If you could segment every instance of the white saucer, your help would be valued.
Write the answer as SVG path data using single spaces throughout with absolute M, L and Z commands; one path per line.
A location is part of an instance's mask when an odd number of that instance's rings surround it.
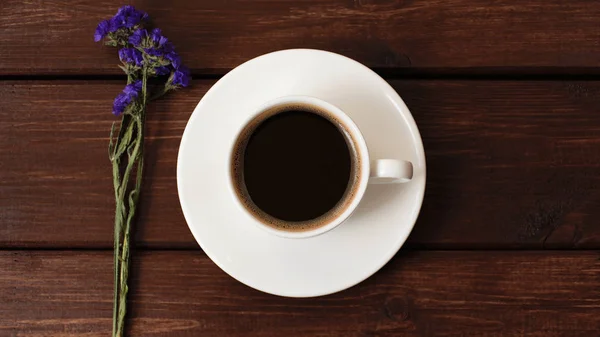
M 340 55 L 316 50 L 297 49 L 275 52 L 250 60 L 231 71 L 214 85 L 202 99 L 191 116 L 183 135 L 178 156 L 177 175 L 179 196 L 184 215 L 192 233 L 206 254 L 224 271 L 246 285 L 271 294 L 294 297 L 311 297 L 337 292 L 357 284 L 373 274 L 392 258 L 406 240 L 416 220 L 423 200 L 425 185 L 425 155 L 417 127 L 409 111 L 397 93 L 380 77 L 363 65 Z M 230 183 L 228 163 L 236 133 L 247 120 L 247 116 L 265 102 L 285 95 L 302 95 L 313 96 L 334 104 L 348 114 L 362 131 L 373 159 L 391 158 L 410 160 L 414 166 L 414 177 L 410 183 L 386 185 L 370 185 L 360 205 L 348 220 L 330 232 L 308 239 L 286 239 L 272 235 L 254 225 L 253 218 L 235 205 Z

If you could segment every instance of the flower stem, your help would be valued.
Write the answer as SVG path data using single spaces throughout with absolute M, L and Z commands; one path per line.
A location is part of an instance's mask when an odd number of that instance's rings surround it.
M 121 129 L 116 143 L 112 152 L 111 158 L 113 169 L 113 182 L 115 194 L 115 215 L 114 238 L 114 286 L 113 309 L 113 336 L 116 336 L 117 328 L 117 315 L 119 308 L 119 303 L 118 298 L 120 289 L 118 276 L 120 268 L 119 252 L 120 250 L 123 221 L 126 211 L 125 207 L 122 201 L 120 169 L 120 156 L 115 155 L 117 149 L 123 140 L 123 135 L 127 132 L 132 132 L 132 130 L 124 131 L 132 128 L 133 124 L 128 116 L 124 115 L 121 122 Z
M 121 126 L 121 131 L 118 137 L 111 160 L 113 164 L 113 175 L 116 203 L 115 219 L 114 272 L 115 287 L 113 310 L 113 337 L 120 337 L 124 335 L 125 320 L 127 305 L 128 281 L 130 258 L 130 236 L 132 224 L 141 188 L 143 172 L 143 147 L 145 114 L 147 97 L 147 69 L 143 68 L 142 103 L 136 111 L 126 119 L 124 115 Z M 136 182 L 133 189 L 128 191 L 129 180 L 136 166 Z M 120 174 L 121 168 L 120 161 L 122 157 L 127 159 L 122 179 Z M 130 135 L 135 134 L 135 138 Z

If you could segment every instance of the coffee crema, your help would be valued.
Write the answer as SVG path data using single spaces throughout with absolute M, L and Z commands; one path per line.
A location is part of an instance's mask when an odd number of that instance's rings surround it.
M 239 199 L 248 211 L 261 222 L 277 229 L 288 231 L 303 231 L 315 229 L 327 225 L 344 211 L 353 199 L 361 176 L 360 161 L 355 140 L 350 135 L 345 125 L 328 112 L 318 108 L 302 104 L 287 104 L 264 111 L 248 123 L 238 137 L 233 148 L 231 172 L 233 185 Z

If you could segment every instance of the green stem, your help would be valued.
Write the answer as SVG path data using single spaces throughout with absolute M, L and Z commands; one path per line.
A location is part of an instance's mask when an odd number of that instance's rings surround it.
M 114 184 L 116 205 L 115 208 L 114 242 L 114 285 L 113 308 L 113 337 L 116 337 L 117 323 L 118 299 L 119 288 L 118 279 L 119 261 L 118 256 L 120 239 L 120 235 L 122 224 L 122 211 L 121 204 L 118 199 L 119 181 L 119 161 L 114 158 L 112 163 L 113 167 L 113 180 Z
M 145 115 L 147 96 L 147 69 L 144 67 L 142 79 L 142 105 L 138 113 L 131 118 L 128 127 L 135 127 L 136 137 L 128 147 L 134 146 L 131 151 L 127 150 L 127 157 L 128 161 L 123 176 L 123 180 L 118 191 L 117 210 L 125 210 L 127 186 L 134 166 L 137 165 L 136 180 L 135 187 L 129 193 L 129 206 L 127 212 L 121 213 L 120 222 L 121 228 L 114 227 L 123 233 L 122 240 L 122 246 L 115 243 L 115 289 L 119 292 L 115 294 L 115 303 L 113 309 L 113 337 L 122 337 L 124 333 L 124 327 L 126 311 L 126 305 L 128 289 L 128 279 L 130 256 L 130 240 L 131 226 L 134 216 L 141 189 L 143 170 L 143 148 Z M 115 233 L 115 240 L 120 239 Z M 124 228 L 122 222 L 125 218 Z
M 123 220 L 126 212 L 122 199 L 122 195 L 119 193 L 121 188 L 120 169 L 120 156 L 115 156 L 116 150 L 122 141 L 122 137 L 126 129 L 132 128 L 133 124 L 128 116 L 124 115 L 122 119 L 118 138 L 115 144 L 111 158 L 113 169 L 113 181 L 115 196 L 115 215 L 114 238 L 114 285 L 113 308 L 113 336 L 116 336 L 117 328 L 117 313 L 119 309 L 118 302 L 118 296 L 120 289 L 118 276 L 120 267 L 119 253 L 121 240 L 121 236 L 123 224 Z

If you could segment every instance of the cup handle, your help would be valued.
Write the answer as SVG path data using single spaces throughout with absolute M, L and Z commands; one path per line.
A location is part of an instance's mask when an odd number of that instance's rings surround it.
M 373 160 L 370 164 L 370 173 L 369 184 L 381 184 L 402 183 L 409 182 L 413 176 L 413 166 L 411 162 L 403 160 L 389 159 L 382 159 L 378 160 Z

